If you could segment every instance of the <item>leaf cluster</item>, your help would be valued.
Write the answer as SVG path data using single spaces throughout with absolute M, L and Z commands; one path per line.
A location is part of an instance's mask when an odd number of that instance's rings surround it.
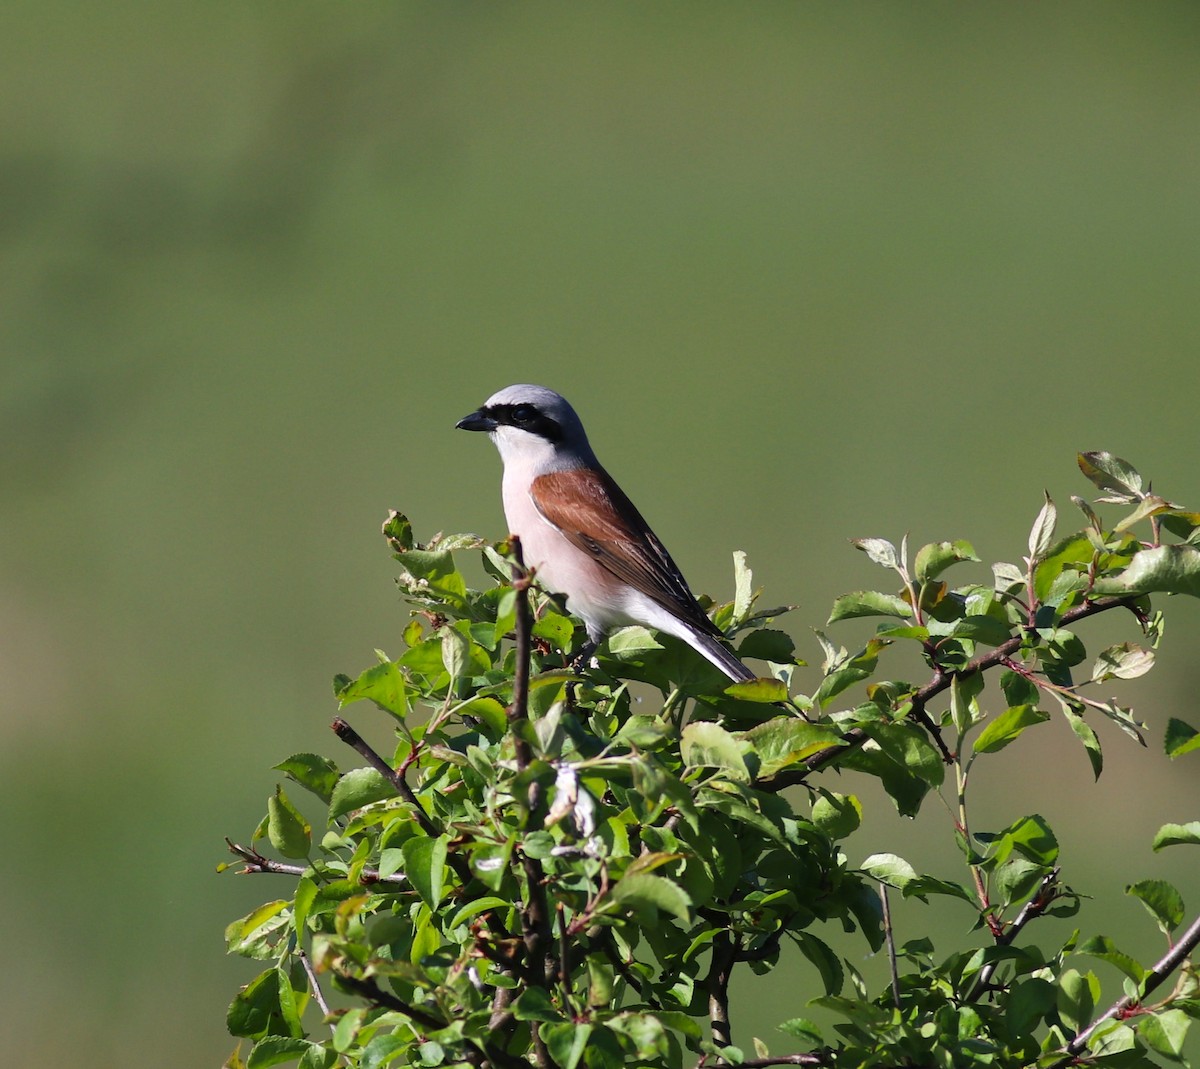
M 1144 745 L 1146 726 L 1097 688 L 1150 670 L 1163 625 L 1157 595 L 1200 593 L 1200 517 L 1153 495 L 1132 466 L 1106 453 L 1081 454 L 1081 471 L 1127 512 L 1110 527 L 1080 498 L 1085 527 L 1063 537 L 1047 495 L 1019 564 L 994 563 L 989 581 L 950 586 L 946 573 L 979 560 L 964 540 L 909 549 L 875 537 L 854 543 L 893 578 L 889 589 L 857 591 L 837 599 L 827 625 L 868 616 L 881 621 L 865 644 L 850 649 L 817 632 L 823 663 L 810 671 L 775 621 L 786 608 L 762 609 L 744 555 L 736 554 L 733 601 L 705 606 L 742 658 L 762 664 L 760 680 L 733 685 L 679 641 L 633 626 L 613 635 L 586 668 L 572 660 L 587 638 L 558 602 L 531 584 L 511 546 L 458 535 L 417 543 L 407 518 L 393 512 L 383 531 L 401 567 L 400 590 L 412 608 L 400 652 L 334 683 L 340 709 L 366 701 L 389 720 L 395 749 L 380 756 L 339 716 L 334 728 L 368 763 L 344 770 L 318 754 L 295 754 L 276 766 L 290 784 L 277 786 L 249 846 L 232 846 L 246 871 L 290 880 L 291 890 L 228 927 L 230 951 L 268 964 L 230 1005 L 229 1031 L 251 1041 L 248 1069 L 294 1061 L 303 1066 L 463 1065 L 679 1068 L 690 1062 L 848 1066 L 1141 1064 L 1147 1050 L 1176 1061 L 1200 1004 L 1187 960 L 1200 934 L 1176 889 L 1156 880 L 1131 883 L 1177 958 L 1142 966 L 1104 937 L 1073 935 L 1052 954 L 1024 938 L 1038 917 L 1076 915 L 1082 899 L 1062 878 L 1059 842 L 1042 816 L 1022 813 L 994 832 L 971 829 L 968 784 L 972 765 L 1057 719 L 1079 740 L 1097 777 L 1104 766 L 1097 723 L 1111 722 Z M 930 793 L 942 801 L 963 868 L 959 880 L 920 873 L 894 852 L 851 861 L 863 802 L 823 781 L 832 767 L 878 781 L 901 813 L 915 816 Z M 808 960 L 820 987 L 795 997 L 840 1019 L 830 1035 L 801 1015 L 780 1024 L 799 1051 L 774 1058 L 763 1040 L 737 1045 L 727 997 L 734 970 L 771 971 L 785 954 Z M 961 903 L 976 933 L 967 945 L 941 956 L 927 937 L 895 945 L 887 896 Z M 855 967 L 831 947 L 830 930 L 849 932 L 894 962 L 889 988 L 873 992 Z M 1110 609 L 1125 612 L 1141 636 L 1088 657 L 1078 627 Z M 893 643 L 915 643 L 929 676 L 917 684 L 883 677 L 880 666 Z M 1127 980 L 1120 999 L 1104 1011 L 1099 979 L 1076 962 L 1085 955 L 1111 963 Z M 1172 719 L 1164 748 L 1173 759 L 1200 747 L 1192 727 Z M 1200 825 L 1166 824 L 1154 846 L 1200 842 Z M 492 585 L 471 590 L 457 561 L 478 552 Z M 1175 989 L 1156 1005 L 1147 996 L 1177 972 Z M 323 807 L 316 830 L 302 809 Z

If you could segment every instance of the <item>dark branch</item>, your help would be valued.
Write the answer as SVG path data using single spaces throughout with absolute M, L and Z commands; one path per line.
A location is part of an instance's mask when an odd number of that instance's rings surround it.
M 709 997 L 709 1012 L 712 1041 L 717 1046 L 724 1047 L 732 1045 L 732 1035 L 729 1017 L 729 984 L 737 950 L 728 931 L 719 931 L 713 940 L 710 967 L 706 981 Z
M 801 1053 L 750 1060 L 727 1065 L 723 1069 L 765 1069 L 770 1066 L 783 1065 L 816 1066 L 832 1065 L 832 1061 L 822 1054 L 814 1053 Z
M 1200 916 L 1198 916 L 1175 944 L 1154 966 L 1142 981 L 1140 996 L 1136 998 L 1125 996 L 1112 1005 L 1083 1031 L 1066 1045 L 1066 1057 L 1054 1064 L 1053 1069 L 1072 1064 L 1079 1053 L 1084 1050 L 1089 1039 L 1103 1023 L 1134 1009 L 1186 961 L 1200 942 Z
M 525 734 L 528 723 L 528 700 L 532 645 L 532 616 L 529 600 L 531 577 L 524 565 L 520 540 L 516 535 L 510 535 L 513 558 L 512 584 L 515 595 L 515 637 L 516 653 L 512 702 L 507 711 L 509 730 L 513 738 L 516 761 L 519 771 L 524 772 L 533 761 L 533 753 Z M 530 987 L 539 987 L 549 994 L 557 974 L 552 923 L 545 886 L 545 873 L 540 861 L 527 855 L 519 846 L 513 855 L 518 856 L 526 888 L 526 901 L 521 913 L 523 943 L 525 948 L 524 971 L 526 982 Z M 539 1023 L 533 1020 L 530 1032 L 539 1069 L 551 1069 L 553 1062 L 541 1036 Z M 539 809 L 540 789 L 536 783 L 531 783 L 526 801 L 528 811 L 531 815 Z
M 337 978 L 344 987 L 368 1001 L 403 1014 L 421 1029 L 428 1031 L 437 1031 L 447 1027 L 447 1023 L 420 1008 L 406 1002 L 391 992 L 384 990 L 372 979 L 360 978 L 338 973 Z M 488 1062 L 500 1069 L 530 1069 L 528 1062 L 489 1043 L 463 1039 L 465 1060 L 480 1069 Z
M 1060 897 L 1058 890 L 1059 869 L 1056 867 L 1042 879 L 1037 891 L 1033 896 L 1022 908 L 1012 922 L 999 931 L 993 930 L 995 944 L 999 946 L 1010 946 L 1022 930 L 1030 921 L 1044 914 L 1045 910 Z M 987 990 L 998 964 L 996 961 L 988 962 L 981 970 L 967 1000 L 972 1001 L 978 998 Z
M 364 757 L 373 768 L 390 781 L 397 792 L 413 810 L 415 818 L 427 836 L 435 837 L 440 834 L 440 830 L 431 819 L 417 798 L 401 772 L 394 768 L 384 759 L 340 716 L 336 716 L 331 725 L 332 729 L 338 737 Z
M 529 602 L 529 588 L 532 580 L 524 566 L 521 543 L 518 536 L 510 534 L 510 543 L 514 562 L 512 568 L 512 584 L 515 594 L 515 637 L 516 651 L 512 702 L 508 710 L 508 719 L 513 738 L 518 766 L 522 771 L 533 761 L 531 749 L 521 730 L 528 717 L 528 703 L 532 634 L 532 615 Z

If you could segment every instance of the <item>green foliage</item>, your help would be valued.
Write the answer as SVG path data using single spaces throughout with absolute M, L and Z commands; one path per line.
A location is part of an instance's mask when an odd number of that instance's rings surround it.
M 1048 495 L 1034 522 L 1022 564 L 993 563 L 990 581 L 950 586 L 944 576 L 979 561 L 968 542 L 946 540 L 910 553 L 879 537 L 854 543 L 891 575 L 889 587 L 839 597 L 828 622 L 879 617 L 875 634 L 851 649 L 816 633 L 824 661 L 810 676 L 773 620 L 785 610 L 761 610 L 744 556 L 735 557 L 735 600 L 710 610 L 743 657 L 763 659 L 760 681 L 734 685 L 678 641 L 636 627 L 614 634 L 587 668 L 570 659 L 585 637 L 556 602 L 528 585 L 508 548 L 457 535 L 419 545 L 406 518 L 393 513 L 383 531 L 402 568 L 399 585 L 414 610 L 400 652 L 334 684 L 341 707 L 369 701 L 395 730 L 395 752 L 381 758 L 340 719 L 334 727 L 369 763 L 345 772 L 317 754 L 296 754 L 275 766 L 325 810 L 316 831 L 280 784 L 256 833 L 292 864 L 234 845 L 246 872 L 287 874 L 293 890 L 228 926 L 229 951 L 267 964 L 230 1005 L 229 1031 L 252 1042 L 246 1066 L 522 1065 L 679 1068 L 705 1056 L 733 1064 L 772 1059 L 762 1039 L 737 1036 L 727 1018 L 731 971 L 769 972 L 786 952 L 812 963 L 820 987 L 797 994 L 792 1013 L 819 1006 L 839 1021 L 828 1034 L 802 1015 L 780 1023 L 808 1064 L 834 1066 L 1144 1065 L 1149 1053 L 1176 1062 L 1200 1002 L 1186 959 L 1200 935 L 1175 887 L 1153 879 L 1128 886 L 1175 949 L 1156 965 L 1139 964 L 1105 935 L 1072 936 L 1051 954 L 1024 938 L 1037 918 L 1078 914 L 1082 897 L 1063 880 L 1060 841 L 1037 812 L 1005 814 L 994 832 L 971 828 L 967 785 L 973 764 L 1062 719 L 1099 776 L 1103 760 L 1097 724 L 1108 720 L 1141 743 L 1145 726 L 1096 687 L 1147 673 L 1163 624 L 1148 595 L 1200 592 L 1200 517 L 1154 496 L 1126 461 L 1092 452 L 1079 465 L 1110 502 L 1133 508 L 1109 529 L 1083 501 L 1084 529 L 1059 537 L 1057 512 Z M 964 870 L 959 880 L 921 873 L 892 851 L 851 862 L 863 802 L 821 780 L 833 767 L 880 783 L 902 814 L 917 815 L 931 792 L 943 800 Z M 974 930 L 961 947 L 938 954 L 929 938 L 894 944 L 886 896 L 964 902 Z M 888 950 L 893 982 L 880 993 L 830 947 L 829 930 L 857 933 L 864 951 Z M 1149 645 L 1124 640 L 1089 659 L 1077 626 L 1108 610 L 1124 611 Z M 882 677 L 880 666 L 893 643 L 915 643 L 929 674 L 920 685 Z M 1197 748 L 1193 728 L 1172 718 L 1164 749 L 1175 760 Z M 1106 996 L 1087 959 L 1103 960 L 1127 978 L 1122 996 Z M 479 553 L 493 585 L 472 590 L 458 567 L 462 553 Z M 1196 824 L 1165 824 L 1154 847 L 1200 843 Z M 1166 998 L 1148 999 L 1176 971 L 1180 977 Z

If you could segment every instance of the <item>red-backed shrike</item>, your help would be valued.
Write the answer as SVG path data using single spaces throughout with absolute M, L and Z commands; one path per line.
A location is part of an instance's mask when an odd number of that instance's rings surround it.
M 524 560 L 547 590 L 566 596 L 568 609 L 582 620 L 593 645 L 616 627 L 638 623 L 682 639 L 736 682 L 756 678 L 722 643 L 722 635 L 696 601 L 679 569 L 630 500 L 597 461 L 578 415 L 564 398 L 544 386 L 512 385 L 494 394 L 480 408 L 455 424 L 459 429 L 487 432 L 498 448 L 504 465 L 502 499 L 509 530 L 521 538 Z

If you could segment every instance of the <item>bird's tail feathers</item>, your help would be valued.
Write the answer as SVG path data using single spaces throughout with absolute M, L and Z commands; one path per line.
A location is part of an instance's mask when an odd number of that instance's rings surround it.
M 746 682 L 758 678 L 757 674 L 748 668 L 716 638 L 706 633 L 692 632 L 690 644 L 703 656 L 735 682 Z

